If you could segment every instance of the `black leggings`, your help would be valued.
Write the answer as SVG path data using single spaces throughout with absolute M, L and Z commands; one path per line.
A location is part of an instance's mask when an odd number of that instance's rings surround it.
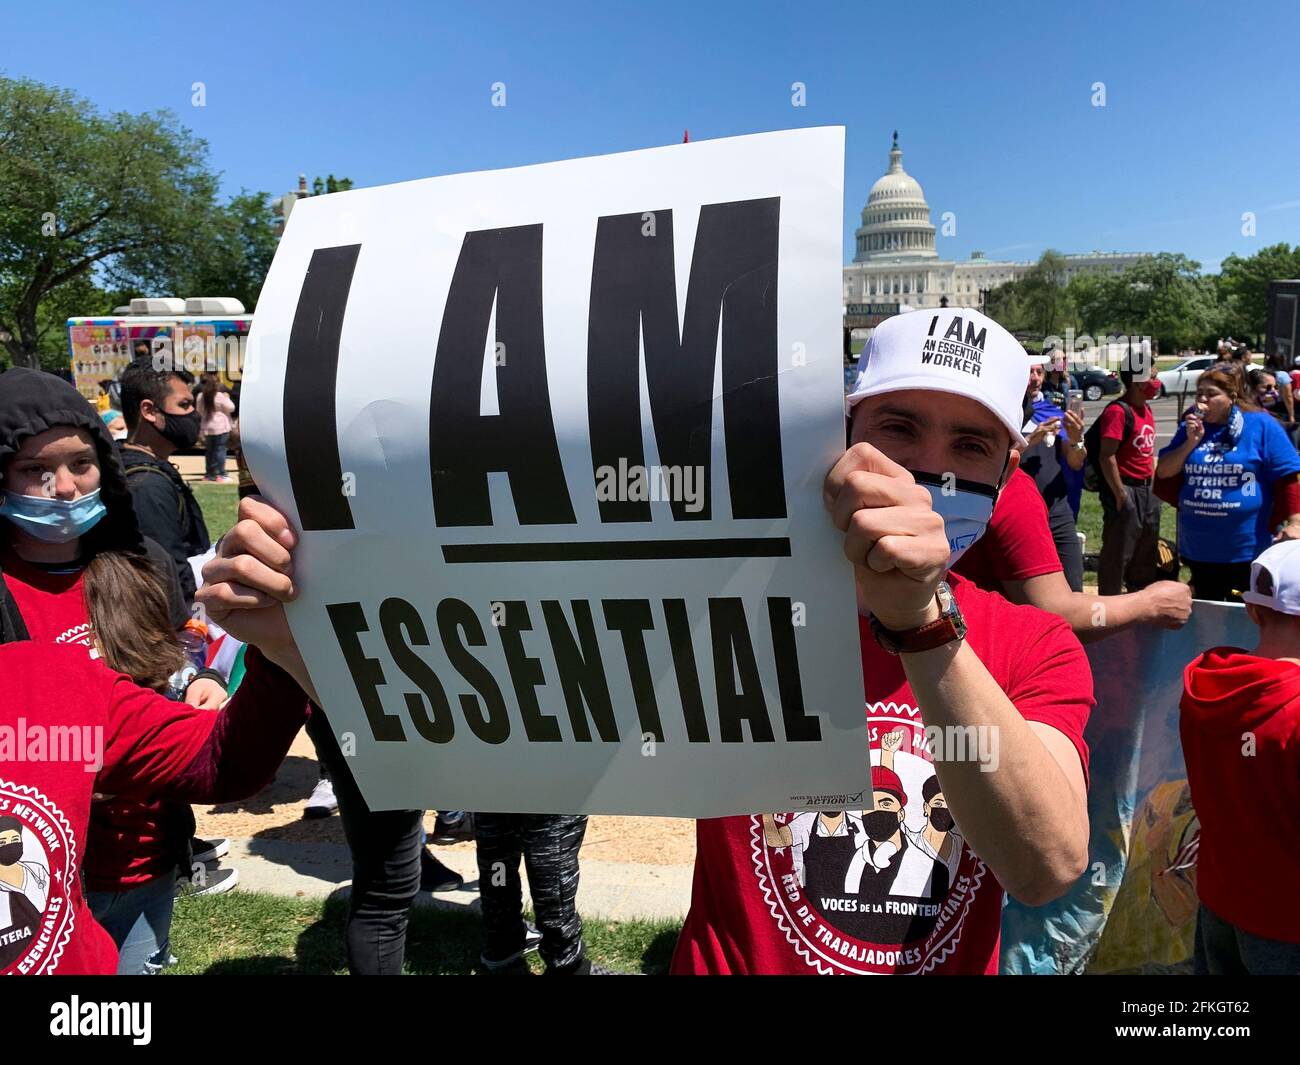
M 1227 563 L 1200 562 L 1187 559 L 1182 559 L 1190 570 L 1190 583 L 1195 599 L 1224 602 L 1241 602 L 1239 593 L 1249 589 L 1251 562 Z
M 345 934 L 347 965 L 353 975 L 401 975 L 404 958 L 408 913 L 420 885 L 420 853 L 423 845 L 422 810 L 372 812 L 364 800 L 323 712 L 314 703 L 306 729 L 332 782 L 352 860 L 352 883 Z
M 583 961 L 582 924 L 575 905 L 578 882 L 578 855 L 587 823 L 586 815 L 480 814 L 475 815 L 480 900 L 484 929 L 484 954 L 489 958 L 505 958 L 521 948 L 523 941 L 522 891 L 519 870 L 521 855 L 526 866 L 537 926 L 543 937 L 538 949 L 550 972 L 565 972 Z

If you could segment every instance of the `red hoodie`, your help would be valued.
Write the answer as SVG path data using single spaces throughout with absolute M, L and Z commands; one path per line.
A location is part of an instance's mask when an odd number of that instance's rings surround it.
M 1186 667 L 1180 729 L 1192 800 L 1201 825 L 1197 865 L 1197 886 L 1200 899 L 1215 915 L 1248 933 L 1283 942 L 1300 943 L 1300 911 L 1295 902 L 1300 883 L 1300 671 L 1300 665 L 1253 655 L 1236 648 L 1220 647 L 1207 651 Z
M 110 936 L 92 919 L 80 884 L 92 792 L 99 791 L 125 797 L 157 796 L 190 802 L 224 802 L 252 795 L 271 778 L 307 715 L 307 700 L 292 678 L 250 647 L 246 677 L 235 697 L 219 712 L 200 710 L 153 693 L 88 658 L 84 649 L 27 641 L 0 646 L 0 898 L 0 973 L 112 974 L 118 953 Z

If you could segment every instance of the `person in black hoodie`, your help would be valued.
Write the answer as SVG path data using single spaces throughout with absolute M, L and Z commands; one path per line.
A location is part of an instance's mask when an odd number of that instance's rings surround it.
M 178 471 L 168 460 L 175 451 L 193 446 L 198 436 L 200 420 L 191 389 L 194 377 L 184 370 L 158 370 L 150 360 L 136 360 L 123 371 L 121 378 L 122 414 L 128 430 L 128 439 L 119 446 L 128 484 L 141 529 L 163 547 L 172 561 L 186 603 L 193 602 L 196 588 L 189 557 L 206 553 L 211 545 L 200 507 Z
M 94 409 L 70 384 L 53 375 L 18 367 L 0 376 L 0 490 L 10 491 L 3 474 L 28 440 L 61 426 L 86 433 L 93 446 L 98 465 L 98 498 L 104 509 L 103 516 L 79 538 L 77 554 L 82 563 L 102 551 L 120 551 L 146 555 L 155 566 L 169 598 L 171 614 L 177 629 L 190 617 L 180 583 L 174 578 L 169 556 L 157 542 L 141 533 L 124 473 L 112 441 Z M 26 624 L 0 570 L 0 644 L 30 638 Z M 9 523 L 0 523 L 0 563 L 8 556 L 11 566 L 24 564 L 14 545 L 17 538 Z M 11 512 L 19 501 L 8 504 Z

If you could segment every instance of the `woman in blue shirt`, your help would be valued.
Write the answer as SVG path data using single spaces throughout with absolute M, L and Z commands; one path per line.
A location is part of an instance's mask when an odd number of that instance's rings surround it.
M 1188 412 L 1170 444 L 1159 453 L 1156 478 L 1182 478 L 1178 497 L 1179 553 L 1190 571 L 1195 598 L 1220 601 L 1233 600 L 1248 587 L 1250 564 L 1275 538 L 1300 538 L 1300 491 L 1297 486 L 1300 458 L 1280 424 L 1243 394 L 1238 376 L 1216 369 L 1204 372 L 1198 381 L 1196 407 Z

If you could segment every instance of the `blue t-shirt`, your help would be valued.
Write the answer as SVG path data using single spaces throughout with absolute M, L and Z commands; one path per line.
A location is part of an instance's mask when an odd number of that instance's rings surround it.
M 1223 441 L 1229 425 L 1207 426 L 1204 438 L 1187 456 L 1179 502 L 1179 549 L 1183 557 L 1200 562 L 1233 563 L 1252 561 L 1273 541 L 1270 525 L 1274 484 L 1278 479 L 1300 471 L 1300 456 L 1277 420 L 1263 412 L 1244 412 L 1241 437 L 1229 451 Z M 1185 427 L 1181 424 L 1172 440 L 1160 455 L 1180 447 L 1186 440 Z

